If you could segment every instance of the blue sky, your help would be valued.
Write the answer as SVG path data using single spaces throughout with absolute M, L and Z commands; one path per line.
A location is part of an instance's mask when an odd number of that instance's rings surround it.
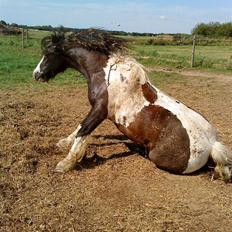
M 175 33 L 179 32 L 186 33 L 190 33 L 192 28 L 199 22 L 212 22 L 210 21 L 225 22 L 232 21 L 232 0 L 152 0 L 145 1 L 131 0 L 111 0 L 109 1 L 103 0 L 31 0 L 0 0 L 0 19 L 4 20 L 10 23 L 26 24 L 31 25 L 48 25 L 57 26 L 61 25 L 69 27 L 85 28 L 90 27 L 95 27 L 112 30 L 118 30 L 142 32 L 165 33 Z

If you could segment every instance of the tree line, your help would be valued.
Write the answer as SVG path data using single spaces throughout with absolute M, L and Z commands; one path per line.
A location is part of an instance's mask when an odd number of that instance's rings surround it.
M 76 28 L 66 27 L 62 26 L 54 27 L 50 25 L 35 26 L 21 25 L 14 23 L 8 24 L 10 23 L 5 22 L 4 20 L 0 20 L 0 24 L 12 27 L 24 28 L 40 30 L 47 31 L 51 31 L 61 30 L 65 32 L 76 32 L 80 30 L 82 29 Z M 115 35 L 126 36 L 152 36 L 161 35 L 164 33 L 155 34 L 157 33 L 144 33 L 134 32 L 116 31 L 108 31 L 111 33 Z
M 211 22 L 209 23 L 200 23 L 195 26 L 192 30 L 192 34 L 200 35 L 208 37 L 232 37 L 232 22 L 224 23 L 215 22 Z M 19 25 L 15 23 L 7 24 L 4 20 L 0 20 L 0 24 L 1 24 L 13 27 L 25 28 L 32 29 L 43 30 L 48 31 L 61 30 L 65 32 L 75 32 L 81 30 L 77 28 L 63 27 L 65 26 L 54 27 L 50 25 L 34 26 L 23 25 Z M 111 33 L 115 35 L 126 36 L 147 36 L 152 37 L 160 35 L 164 35 L 164 33 L 141 33 L 135 32 L 115 31 L 108 31 Z M 173 36 L 178 35 L 183 35 L 181 34 L 168 34 Z
M 192 31 L 192 34 L 200 35 L 204 36 L 213 37 L 232 37 L 232 22 L 224 23 L 215 22 L 212 22 L 208 23 L 200 23 L 195 26 Z

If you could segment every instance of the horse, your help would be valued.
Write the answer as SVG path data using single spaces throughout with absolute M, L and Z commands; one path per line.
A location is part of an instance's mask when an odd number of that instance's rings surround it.
M 56 144 L 60 147 L 72 146 L 67 156 L 57 164 L 55 171 L 60 172 L 66 172 L 73 169 L 83 159 L 89 136 L 105 119 L 111 120 L 121 132 L 131 140 L 145 148 L 151 161 L 159 168 L 175 174 L 190 174 L 203 167 L 211 157 L 215 164 L 214 172 L 226 181 L 230 181 L 232 176 L 232 152 L 218 140 L 216 130 L 204 116 L 152 85 L 143 66 L 125 52 L 127 48 L 127 41 L 112 35 L 104 30 L 92 29 L 84 29 L 66 36 L 63 32 L 55 33 L 43 38 L 41 42 L 42 58 L 33 72 L 34 79 L 38 81 L 46 82 L 68 68 L 74 68 L 86 78 L 88 85 L 88 97 L 91 107 L 90 111 L 74 132 Z

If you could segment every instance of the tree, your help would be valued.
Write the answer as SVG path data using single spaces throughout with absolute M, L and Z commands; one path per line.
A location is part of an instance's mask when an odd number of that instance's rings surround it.
M 232 37 L 232 22 L 224 23 L 215 22 L 211 22 L 207 24 L 206 23 L 202 23 L 198 24 L 193 28 L 192 33 L 192 34 L 196 34 L 205 36 L 214 37 L 219 37 L 223 36 L 228 37 Z
M 0 24 L 5 25 L 6 27 L 7 23 L 3 20 L 0 20 Z

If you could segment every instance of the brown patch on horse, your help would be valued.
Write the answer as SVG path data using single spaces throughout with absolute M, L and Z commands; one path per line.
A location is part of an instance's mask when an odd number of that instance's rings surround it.
M 186 170 L 190 156 L 190 141 L 186 129 L 182 125 L 180 121 L 174 117 L 169 120 L 169 122 L 162 130 L 159 136 L 158 140 L 154 149 L 149 152 L 149 157 L 159 168 L 175 173 L 182 173 Z
M 157 94 L 156 90 L 152 87 L 150 83 L 146 82 L 146 83 L 142 85 L 142 88 L 143 94 L 146 100 L 150 102 L 150 103 L 154 103 L 155 102 L 157 98 Z
M 162 107 L 154 105 L 150 105 L 143 108 L 142 110 L 137 116 L 134 122 L 127 127 L 121 125 L 117 125 L 120 131 L 126 135 L 134 141 L 147 147 L 150 152 L 149 157 L 158 167 L 175 173 L 182 173 L 187 167 L 190 156 L 190 141 L 186 129 L 182 125 L 180 121 L 176 116 L 166 109 Z

